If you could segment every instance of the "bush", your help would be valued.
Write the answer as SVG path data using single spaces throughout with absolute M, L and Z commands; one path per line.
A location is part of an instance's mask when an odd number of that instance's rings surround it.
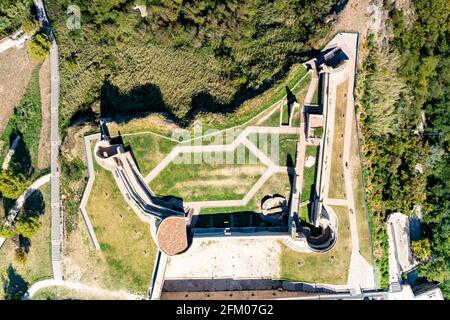
M 431 254 L 431 245 L 429 240 L 425 238 L 426 239 L 421 239 L 416 241 L 412 241 L 412 245 L 411 248 L 413 253 L 417 259 L 422 260 L 427 260 Z
M 21 247 L 19 247 L 15 249 L 15 257 L 14 257 L 16 262 L 21 265 L 25 265 L 27 258 L 27 256 L 25 250 Z
M 29 43 L 28 46 L 28 52 L 31 57 L 35 60 L 39 61 L 43 61 L 47 56 L 49 53 L 49 49 L 50 51 L 51 44 L 46 35 L 42 33 L 37 33 L 32 39 Z
M 11 199 L 16 199 L 25 191 L 26 187 L 26 183 L 24 177 L 21 175 L 14 175 L 8 170 L 2 170 L 0 173 L 0 192 L 3 197 Z

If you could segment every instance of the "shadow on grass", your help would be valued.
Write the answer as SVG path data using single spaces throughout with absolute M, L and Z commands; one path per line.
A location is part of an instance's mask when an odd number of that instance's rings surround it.
M 31 178 L 35 172 L 34 167 L 33 169 L 31 155 L 21 132 L 16 129 L 11 133 L 9 138 L 12 143 L 18 134 L 21 138 L 18 143 L 14 153 L 9 164 L 9 170 L 15 175 L 23 174 L 27 178 Z
M 29 283 L 25 281 L 23 277 L 17 273 L 15 269 L 10 264 L 7 269 L 7 273 L 6 277 L 3 277 L 3 288 L 5 296 L 5 300 L 21 300 L 28 290 Z
M 287 74 L 294 62 L 307 59 L 318 54 L 319 50 L 311 49 L 303 52 L 286 60 L 280 70 L 264 81 L 257 88 L 250 88 L 244 85 L 237 88 L 235 93 L 229 102 L 225 103 L 218 100 L 205 89 L 193 95 L 185 110 L 179 111 L 176 115 L 174 106 L 170 106 L 164 101 L 162 93 L 158 85 L 153 83 L 144 84 L 133 88 L 129 92 L 124 92 L 107 79 L 102 86 L 100 98 L 100 117 L 108 117 L 112 118 L 119 123 L 125 123 L 134 118 L 156 112 L 160 112 L 169 122 L 175 122 L 182 127 L 188 127 L 198 114 L 206 112 L 211 113 L 227 114 L 233 112 L 246 101 L 251 99 L 261 94 L 271 88 L 279 81 L 286 77 Z M 77 116 L 72 116 L 70 123 L 75 123 L 77 120 Z M 87 111 L 88 107 L 82 114 L 86 113 L 92 116 L 92 114 Z M 295 98 L 289 89 L 290 96 Z

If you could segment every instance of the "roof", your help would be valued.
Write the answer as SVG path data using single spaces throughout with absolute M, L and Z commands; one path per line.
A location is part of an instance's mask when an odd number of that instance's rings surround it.
M 170 256 L 172 256 L 182 252 L 187 249 L 188 245 L 185 218 L 180 216 L 169 216 L 161 221 L 157 231 L 157 244 L 161 251 Z

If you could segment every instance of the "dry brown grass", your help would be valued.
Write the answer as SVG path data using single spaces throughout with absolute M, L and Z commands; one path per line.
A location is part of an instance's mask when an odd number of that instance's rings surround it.
M 84 147 L 84 136 L 89 132 L 94 130 L 98 133 L 99 128 L 88 124 L 84 124 L 82 125 L 76 125 L 69 127 L 67 133 L 61 146 L 61 153 L 69 159 L 79 158 L 85 161 L 86 157 Z
M 328 197 L 333 198 L 342 199 L 346 198 L 344 194 L 344 176 L 342 156 L 344 146 L 344 142 L 345 120 L 347 104 L 348 80 L 337 86 L 336 95 L 336 105 L 333 140 L 332 157 L 330 172 L 330 184 Z
M 31 77 L 33 69 L 38 63 L 30 59 L 27 52 L 26 47 L 18 49 L 10 49 L 0 54 L 0 111 L 0 135 L 3 134 L 5 128 L 15 108 L 20 102 L 24 94 Z
M 50 91 L 51 87 L 50 78 L 50 60 L 47 58 L 43 63 L 40 69 L 39 74 L 39 79 L 41 99 L 42 124 L 39 143 L 38 158 L 37 165 L 38 169 L 44 169 L 49 166 L 50 162 Z
M 107 272 L 101 275 L 106 287 L 117 290 L 123 289 L 134 293 L 143 294 L 148 288 L 151 277 L 157 249 L 150 235 L 150 228 L 148 224 L 140 220 L 136 213 L 128 207 L 124 198 L 117 186 L 112 174 L 96 165 L 96 174 L 94 183 L 87 206 L 87 210 L 101 247 L 99 254 Z
M 352 121 L 352 128 L 350 156 L 350 165 L 354 198 L 357 223 L 357 228 L 360 250 L 363 257 L 371 264 L 372 260 L 370 244 L 370 236 L 364 197 L 365 190 L 363 188 L 361 166 L 358 147 L 358 138 L 356 128 L 356 121 Z
M 51 239 L 50 236 L 50 190 L 50 185 L 48 184 L 40 188 L 45 204 L 45 212 L 40 217 L 41 226 L 34 236 L 30 240 L 30 250 L 27 256 L 26 262 L 22 265 L 15 260 L 15 250 L 18 246 L 18 243 L 13 240 L 7 240 L 0 249 L 0 280 L 2 273 L 3 275 L 10 264 L 19 275 L 23 277 L 30 285 L 40 280 L 53 277 L 52 270 L 50 250 Z M 3 286 L 0 286 L 0 301 L 3 297 Z

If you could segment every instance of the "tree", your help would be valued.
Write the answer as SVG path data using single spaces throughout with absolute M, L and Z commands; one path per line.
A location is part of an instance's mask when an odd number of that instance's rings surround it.
M 28 18 L 23 21 L 22 22 L 21 28 L 26 34 L 31 35 L 35 32 L 34 31 L 38 29 L 39 28 L 39 24 L 36 20 L 32 18 Z
M 30 238 L 34 236 L 34 235 L 38 230 L 41 224 L 41 223 L 38 216 L 30 216 L 26 217 L 20 217 L 15 224 L 15 227 L 16 233 L 21 235 L 27 238 Z
M 18 235 L 17 234 L 14 228 L 6 226 L 2 226 L 1 228 L 0 226 L 0 237 L 5 237 L 3 238 L 9 239 L 14 237 Z
M 422 260 L 426 260 L 430 257 L 431 253 L 431 246 L 430 241 L 426 238 L 415 241 L 412 241 L 412 246 L 411 246 L 413 253 L 417 259 Z
M 30 56 L 34 59 L 38 61 L 43 61 L 47 56 L 49 52 L 51 45 L 51 44 L 46 35 L 42 33 L 37 33 L 32 39 L 28 45 L 28 52 Z
M 0 192 L 3 197 L 11 199 L 16 199 L 25 191 L 26 187 L 26 182 L 23 176 L 19 174 L 14 176 L 9 170 L 2 170 L 0 173 Z

